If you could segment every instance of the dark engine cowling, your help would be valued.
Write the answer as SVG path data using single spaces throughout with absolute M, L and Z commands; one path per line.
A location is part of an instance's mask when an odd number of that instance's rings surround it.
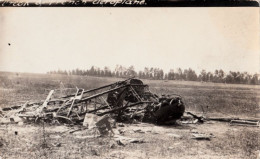
M 181 98 L 182 97 L 175 97 L 173 98 L 160 98 L 160 102 L 159 106 L 157 106 L 154 110 L 154 114 L 155 122 L 159 124 L 163 123 L 167 121 L 173 120 L 180 119 L 183 114 L 185 111 L 185 107 L 183 102 Z

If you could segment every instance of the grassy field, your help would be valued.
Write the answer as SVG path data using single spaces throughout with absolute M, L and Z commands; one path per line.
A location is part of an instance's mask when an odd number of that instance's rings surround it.
M 157 94 L 178 94 L 182 96 L 188 110 L 204 111 L 210 113 L 217 113 L 230 115 L 249 116 L 255 117 L 259 115 L 260 95 L 260 86 L 256 85 L 246 85 L 211 83 L 206 83 L 186 81 L 167 81 L 147 80 L 143 80 L 144 83 L 149 85 L 151 91 Z M 22 74 L 0 73 L 0 107 L 9 106 L 13 104 L 24 102 L 28 100 L 44 100 L 48 93 L 48 90 L 53 89 L 60 89 L 60 82 L 62 82 L 66 88 L 75 88 L 76 86 L 79 88 L 89 89 L 116 82 L 124 79 L 111 78 L 76 76 L 53 75 L 37 74 Z
M 242 158 L 256 158 L 257 150 L 260 150 L 260 132 L 258 128 L 231 126 L 227 123 L 213 122 L 200 125 L 196 124 L 168 126 L 157 126 L 149 124 L 137 124 L 133 125 L 125 124 L 125 127 L 117 127 L 125 132 L 123 136 L 142 138 L 145 142 L 141 144 L 132 143 L 125 146 L 120 146 L 114 143 L 113 138 L 87 138 L 88 130 L 71 134 L 66 131 L 73 128 L 63 125 L 59 126 L 36 124 L 38 125 L 16 125 L 12 124 L 4 125 L 0 125 L 0 157 L 5 158 L 182 158 L 186 159 L 195 158 L 219 158 Z M 183 81 L 165 81 L 143 80 L 144 83 L 149 85 L 151 91 L 157 94 L 178 94 L 182 96 L 186 106 L 186 110 L 201 113 L 203 109 L 207 116 L 215 116 L 260 117 L 260 93 L 260 86 L 206 83 Z M 60 89 L 60 81 L 68 88 L 75 88 L 75 87 L 87 89 L 93 88 L 114 82 L 123 79 L 109 78 L 55 75 L 19 73 L 0 73 L 0 107 L 5 107 L 17 104 L 22 104 L 28 101 L 37 101 L 45 99 L 50 89 Z M 215 137 L 210 141 L 198 141 L 191 138 L 191 132 L 213 133 Z M 135 129 L 141 129 L 145 133 L 137 133 L 132 131 Z M 58 142 L 61 146 L 53 146 Z M 16 130 L 19 135 L 14 135 Z

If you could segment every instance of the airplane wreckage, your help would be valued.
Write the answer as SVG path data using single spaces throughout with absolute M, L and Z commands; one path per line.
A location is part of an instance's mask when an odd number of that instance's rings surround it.
M 260 127 L 260 118 L 247 118 L 221 117 L 212 117 L 198 116 L 190 112 L 186 112 L 184 103 L 181 96 L 176 94 L 159 96 L 151 92 L 148 85 L 143 84 L 141 80 L 133 78 L 128 79 L 100 87 L 88 90 L 80 89 L 76 88 L 76 93 L 64 96 L 58 95 L 59 90 L 50 90 L 48 96 L 44 101 L 34 102 L 26 102 L 25 104 L 8 107 L 0 109 L 0 124 L 17 123 L 19 125 L 23 125 L 23 123 L 40 123 L 60 124 L 62 123 L 72 125 L 83 125 L 83 127 L 88 129 L 97 128 L 101 136 L 109 134 L 110 130 L 113 134 L 112 125 L 113 123 L 115 127 L 115 121 L 128 123 L 145 122 L 159 125 L 170 124 L 174 124 L 179 119 L 182 124 L 190 124 L 203 123 L 211 120 L 212 121 L 227 122 L 231 125 L 243 126 Z M 201 138 L 201 136 L 195 138 Z
M 32 122 L 36 122 L 43 119 L 46 122 L 70 123 L 73 124 L 82 124 L 86 115 L 91 114 L 98 116 L 108 116 L 108 115 L 117 121 L 124 122 L 130 122 L 134 121 L 147 122 L 157 124 L 163 124 L 169 121 L 173 121 L 181 118 L 185 111 L 185 107 L 180 95 L 165 95 L 159 96 L 151 92 L 148 85 L 143 84 L 141 80 L 133 78 L 124 80 L 97 88 L 88 90 L 80 89 L 77 88 L 77 93 L 53 99 L 54 90 L 50 91 L 45 101 L 39 102 L 26 102 L 25 104 L 21 105 L 3 108 L 0 110 L 0 114 L 5 118 L 9 118 L 11 120 L 24 119 L 21 121 Z

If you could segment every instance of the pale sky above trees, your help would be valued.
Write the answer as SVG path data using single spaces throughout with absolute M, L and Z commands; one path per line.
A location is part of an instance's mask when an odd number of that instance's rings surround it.
M 203 69 L 214 72 L 215 69 L 222 69 L 225 71 L 235 71 L 255 73 L 259 71 L 259 8 L 244 7 L 236 8 L 217 8 L 211 7 L 209 8 L 1 8 L 0 13 L 0 71 L 37 72 L 45 72 L 58 69 L 69 70 L 77 68 L 84 69 L 88 69 L 93 65 L 102 68 L 108 65 L 112 70 L 118 64 L 128 67 L 134 65 L 136 71 L 145 69 L 143 67 L 158 67 L 163 69 L 168 72 L 171 68 L 192 68 L 198 73 Z

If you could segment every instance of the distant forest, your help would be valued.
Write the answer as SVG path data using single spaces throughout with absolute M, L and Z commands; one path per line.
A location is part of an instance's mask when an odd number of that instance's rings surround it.
M 143 71 L 138 71 L 140 72 L 135 71 L 134 65 L 127 68 L 120 65 L 117 65 L 113 71 L 108 67 L 104 67 L 103 69 L 93 66 L 89 69 L 85 70 L 80 69 L 68 70 L 60 70 L 47 72 L 48 74 L 52 74 L 75 75 L 87 76 L 110 77 L 131 77 L 135 76 L 141 79 L 164 80 L 174 80 L 195 81 L 208 82 L 221 83 L 244 84 L 250 84 L 255 85 L 260 84 L 260 78 L 259 74 L 250 74 L 246 72 L 236 72 L 230 71 L 227 73 L 220 69 L 213 72 L 209 72 L 205 70 L 203 70 L 198 74 L 193 70 L 191 68 L 187 69 L 183 69 L 179 68 L 175 69 L 171 69 L 168 73 L 159 68 L 149 67 L 145 67 Z

